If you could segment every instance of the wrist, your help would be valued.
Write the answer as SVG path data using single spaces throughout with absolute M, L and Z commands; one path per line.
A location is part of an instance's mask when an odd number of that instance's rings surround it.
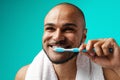
M 120 77 L 120 66 L 119 68 L 115 68 L 113 71 Z

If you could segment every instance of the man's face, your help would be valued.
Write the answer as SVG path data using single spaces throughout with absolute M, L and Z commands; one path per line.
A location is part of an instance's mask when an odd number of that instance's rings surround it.
M 59 47 L 68 48 L 79 47 L 83 38 L 84 34 L 83 33 L 83 26 L 81 17 L 79 17 L 75 10 L 66 9 L 62 7 L 58 7 L 56 8 L 55 8 L 49 12 L 45 19 L 44 26 L 43 44 L 43 48 L 45 51 L 47 55 L 52 62 L 58 63 L 66 61 L 68 59 L 74 55 L 75 53 L 66 52 L 60 53 L 58 53 L 54 51 L 53 50 L 54 47 Z

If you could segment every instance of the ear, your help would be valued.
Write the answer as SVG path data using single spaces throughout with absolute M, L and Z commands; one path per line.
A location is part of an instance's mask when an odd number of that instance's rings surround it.
M 82 39 L 82 43 L 84 43 L 86 39 L 87 35 L 86 36 L 87 32 L 87 29 L 84 29 Z

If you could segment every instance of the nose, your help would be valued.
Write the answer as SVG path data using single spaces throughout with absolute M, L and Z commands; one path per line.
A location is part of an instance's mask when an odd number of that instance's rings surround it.
M 61 41 L 65 39 L 64 35 L 60 30 L 56 30 L 54 34 L 53 35 L 53 40 L 56 41 Z

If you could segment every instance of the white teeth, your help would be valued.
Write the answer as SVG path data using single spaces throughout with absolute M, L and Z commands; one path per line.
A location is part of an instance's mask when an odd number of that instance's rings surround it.
M 53 50 L 55 48 L 61 47 L 59 46 L 52 46 Z
M 63 47 L 57 46 L 52 46 L 52 48 L 55 52 L 57 48 L 58 51 L 59 47 L 61 49 Z

